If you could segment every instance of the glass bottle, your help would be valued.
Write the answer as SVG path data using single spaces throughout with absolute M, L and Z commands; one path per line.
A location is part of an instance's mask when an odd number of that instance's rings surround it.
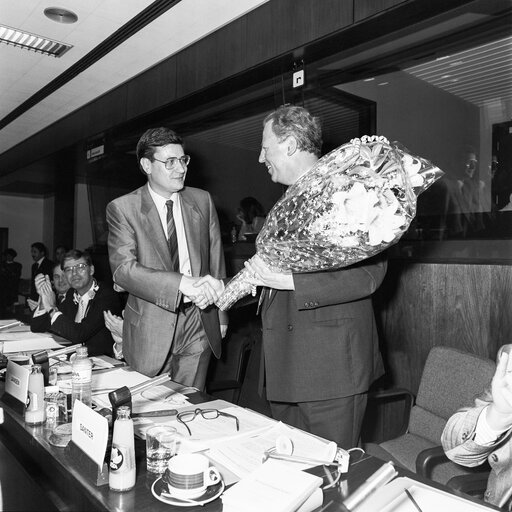
M 134 487 L 136 478 L 134 435 L 133 421 L 130 416 L 130 408 L 127 406 L 120 406 L 117 411 L 117 417 L 114 423 L 111 455 L 109 467 L 109 489 L 120 492 L 129 490 Z
M 25 411 L 25 421 L 28 425 L 35 426 L 43 424 L 46 419 L 46 405 L 44 399 L 44 382 L 41 365 L 32 365 L 29 377 L 28 390 L 28 399 Z

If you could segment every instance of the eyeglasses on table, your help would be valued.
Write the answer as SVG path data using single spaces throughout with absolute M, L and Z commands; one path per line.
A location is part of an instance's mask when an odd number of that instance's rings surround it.
M 190 436 L 192 435 L 190 427 L 187 423 L 192 422 L 200 414 L 204 419 L 208 420 L 212 420 L 216 419 L 220 416 L 228 417 L 234 419 L 236 422 L 236 430 L 239 431 L 239 419 L 235 416 L 216 409 L 205 409 L 197 408 L 193 411 L 186 411 L 182 412 L 177 415 L 177 420 L 184 425 L 188 432 Z

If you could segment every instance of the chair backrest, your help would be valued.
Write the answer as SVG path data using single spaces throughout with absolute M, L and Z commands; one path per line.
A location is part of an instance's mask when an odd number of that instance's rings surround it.
M 461 407 L 473 405 L 475 397 L 481 393 L 490 383 L 495 371 L 496 366 L 494 361 L 480 356 L 449 347 L 438 346 L 431 349 L 426 361 L 417 396 L 416 403 L 411 412 L 409 424 L 409 432 L 419 435 L 437 444 L 440 443 L 441 435 L 448 418 Z

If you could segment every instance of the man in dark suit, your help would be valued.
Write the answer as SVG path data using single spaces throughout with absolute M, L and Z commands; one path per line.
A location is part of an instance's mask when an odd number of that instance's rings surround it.
M 371 295 L 385 278 L 386 262 L 378 258 L 339 270 L 310 273 L 280 273 L 272 271 L 259 257 L 245 263 L 252 275 L 251 284 L 266 287 L 262 293 L 263 350 L 267 397 L 275 418 L 333 441 L 345 448 L 357 445 L 367 401 L 367 392 L 372 381 L 382 375 L 383 369 L 371 299 Z M 320 122 L 301 107 L 285 106 L 265 117 L 261 151 L 259 161 L 266 165 L 272 181 L 290 186 L 312 168 L 319 158 L 322 143 Z
M 109 259 L 115 283 L 129 294 L 124 313 L 123 336 L 123 354 L 127 362 L 135 369 L 149 376 L 169 372 L 172 379 L 185 385 L 204 388 L 208 365 L 211 353 L 220 358 L 221 340 L 227 329 L 227 316 L 211 306 L 225 286 L 220 279 L 225 277 L 225 266 L 218 219 L 212 199 L 206 191 L 184 185 L 190 157 L 185 155 L 182 138 L 169 128 L 156 128 L 145 131 L 137 145 L 137 162 L 149 181 L 146 185 L 111 202 L 107 207 Z
M 54 290 L 56 294 L 56 301 L 58 307 L 61 303 L 65 300 L 67 292 L 70 287 L 66 274 L 63 269 L 61 263 L 55 263 L 53 269 L 51 282 Z M 63 261 L 64 257 L 61 257 L 62 261 Z
M 113 355 L 113 347 L 114 341 L 109 330 L 104 326 L 103 311 L 109 310 L 116 314 L 120 314 L 121 309 L 117 295 L 112 289 L 94 280 L 94 266 L 88 253 L 77 250 L 71 250 L 66 255 L 63 261 L 63 270 L 71 287 L 67 292 L 64 300 L 58 304 L 56 296 L 51 287 L 49 278 L 41 274 L 37 275 L 35 280 L 40 296 L 39 304 L 33 315 L 31 322 L 31 331 L 36 332 L 44 332 L 49 331 L 70 340 L 73 344 L 80 343 L 87 345 L 89 355 Z
M 47 250 L 45 245 L 40 242 L 36 242 L 31 245 L 31 255 L 34 262 L 31 269 L 31 280 L 30 297 L 31 303 L 29 303 L 31 310 L 33 311 L 37 305 L 39 295 L 36 289 L 35 282 L 35 276 L 40 274 L 52 276 L 53 262 L 47 258 Z

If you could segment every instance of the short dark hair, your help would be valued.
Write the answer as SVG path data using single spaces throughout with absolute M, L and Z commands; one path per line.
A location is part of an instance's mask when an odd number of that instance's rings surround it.
M 72 249 L 65 253 L 63 260 L 62 259 L 61 269 L 64 270 L 64 264 L 66 260 L 70 259 L 77 260 L 81 258 L 84 258 L 85 262 L 90 266 L 94 265 L 93 264 L 91 255 L 87 251 L 83 251 L 76 249 Z
M 144 132 L 137 143 L 136 152 L 137 161 L 140 167 L 140 160 L 143 158 L 147 158 L 153 162 L 154 155 L 158 147 L 164 146 L 170 144 L 177 144 L 184 147 L 184 143 L 182 137 L 177 134 L 174 130 L 166 127 L 150 128 Z M 141 170 L 146 174 L 141 167 Z
M 46 256 L 48 252 L 46 246 L 41 242 L 36 242 L 31 245 L 31 248 L 35 248 L 40 252 L 41 252 Z
M 5 251 L 5 255 L 10 255 L 13 259 L 16 258 L 17 254 L 17 252 L 12 248 L 7 248 Z
M 246 223 L 251 224 L 255 217 L 265 217 L 265 212 L 261 204 L 258 200 L 253 197 L 249 196 L 244 198 L 240 202 L 240 209 Z
M 320 118 L 311 115 L 305 108 L 291 105 L 283 105 L 266 116 L 263 122 L 263 125 L 272 120 L 272 130 L 277 137 L 282 140 L 289 136 L 293 136 L 297 141 L 299 151 L 305 151 L 320 156 L 322 144 L 322 132 Z

